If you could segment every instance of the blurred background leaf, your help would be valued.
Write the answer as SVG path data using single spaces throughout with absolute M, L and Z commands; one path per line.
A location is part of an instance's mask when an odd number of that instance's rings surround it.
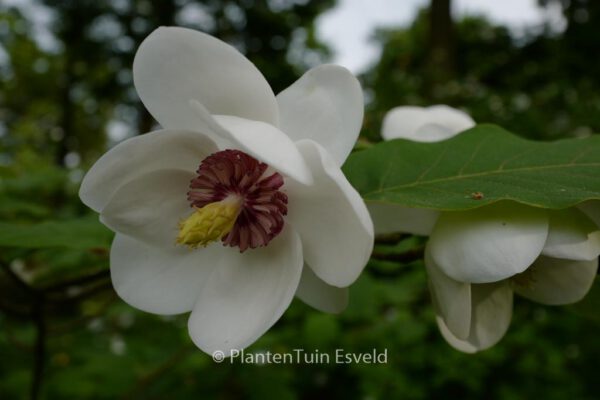
M 0 222 L 0 247 L 16 247 L 33 248 L 64 247 L 78 249 L 108 249 L 113 233 L 100 223 L 97 218 L 92 216 L 83 218 L 60 221 L 47 221 L 37 224 L 29 225 Z

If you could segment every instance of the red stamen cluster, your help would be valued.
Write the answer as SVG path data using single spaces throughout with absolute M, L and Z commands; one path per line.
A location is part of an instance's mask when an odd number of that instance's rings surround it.
M 265 246 L 282 231 L 284 223 L 283 216 L 287 214 L 287 195 L 278 190 L 284 183 L 282 176 L 276 172 L 268 174 L 268 165 L 259 161 L 247 154 L 237 150 L 223 150 L 215 153 L 203 160 L 197 171 L 198 176 L 191 181 L 188 199 L 193 207 L 200 208 L 208 204 L 220 201 L 229 196 L 238 196 L 242 201 L 241 211 L 231 231 L 221 239 L 225 246 L 238 246 L 242 252 L 249 248 Z

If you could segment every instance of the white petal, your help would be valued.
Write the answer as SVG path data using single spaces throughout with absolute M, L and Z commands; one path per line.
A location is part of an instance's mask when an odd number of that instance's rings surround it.
M 432 259 L 428 245 L 425 252 L 425 263 L 429 280 L 429 285 L 435 307 L 439 312 L 445 324 L 454 335 L 459 338 L 464 339 L 468 338 L 470 332 L 471 318 L 471 284 L 463 282 L 458 282 L 447 276 L 442 272 Z
M 508 329 L 512 315 L 513 294 L 509 286 L 506 282 L 499 282 L 499 283 L 472 285 L 472 315 L 470 333 L 468 338 L 464 340 L 459 339 L 453 335 L 440 317 L 436 317 L 441 333 L 448 343 L 458 350 L 468 353 L 472 353 L 490 348 L 498 342 L 505 334 Z
M 359 134 L 362 123 L 364 110 L 362 91 L 358 80 L 345 68 L 334 65 L 321 65 L 310 70 L 293 84 L 277 96 L 280 112 L 280 128 L 295 141 L 303 139 L 312 139 L 321 145 L 329 152 L 339 165 L 342 165 L 354 146 Z
M 472 309 L 471 332 L 468 341 L 480 350 L 488 348 L 497 343 L 505 334 L 509 327 L 512 315 L 513 301 L 513 293 L 506 281 L 490 284 L 472 285 Z
M 122 186 L 113 196 L 101 213 L 101 221 L 112 230 L 127 235 L 151 245 L 167 248 L 175 247 L 179 222 L 189 216 L 193 211 L 187 199 L 190 181 L 195 177 L 193 172 L 177 170 L 159 170 L 147 173 L 137 177 Z
M 440 213 L 434 210 L 407 207 L 395 204 L 370 201 L 365 201 L 374 224 L 376 234 L 385 234 L 398 232 L 402 232 L 426 236 L 430 235 Z
M 465 113 L 459 110 L 443 105 L 437 105 L 427 108 L 412 106 L 403 106 L 394 108 L 388 112 L 384 118 L 382 129 L 382 136 L 385 140 L 389 140 L 397 138 L 403 138 L 415 141 L 426 142 L 433 142 L 447 139 L 454 136 L 458 133 L 475 125 L 474 121 Z
M 367 262 L 373 247 L 374 237 L 372 223 L 365 205 L 360 196 L 347 180 L 335 162 L 321 146 L 310 140 L 297 141 L 298 147 L 311 167 L 314 180 L 313 185 L 303 185 L 289 180 L 286 185 L 289 200 L 288 207 L 288 220 L 298 231 L 302 240 L 305 259 L 317 276 L 329 284 L 338 287 L 346 287 L 356 280 Z
M 200 290 L 216 266 L 221 254 L 225 250 L 219 243 L 205 248 L 192 251 L 186 248 L 173 248 L 168 251 L 144 244 L 125 235 L 117 234 L 112 244 L 110 258 L 110 266 L 112 282 L 117 293 L 125 302 L 141 310 L 163 315 L 176 314 L 191 311 Z
M 584 261 L 579 261 L 551 258 L 542 256 L 535 262 L 531 268 L 531 282 L 527 285 L 519 284 L 513 281 L 513 288 L 519 294 L 529 299 L 543 304 L 552 305 L 559 305 L 575 303 L 580 300 L 585 296 L 592 286 L 598 270 L 598 260 Z
M 390 140 L 398 138 L 403 138 L 418 141 L 421 139 L 416 135 L 418 129 L 425 124 L 429 123 L 427 110 L 422 107 L 412 106 L 401 106 L 392 109 L 386 113 L 382 125 L 382 130 L 381 134 L 384 140 Z
M 449 329 L 440 315 L 436 315 L 436 321 L 439 329 L 442 336 L 446 341 L 449 344 L 454 348 L 462 352 L 472 354 L 477 352 L 478 350 L 475 346 L 469 343 L 468 341 L 457 338 Z
M 445 140 L 455 136 L 457 132 L 449 128 L 436 123 L 427 123 L 420 126 L 416 131 L 414 137 L 419 139 L 411 139 L 420 142 L 436 142 Z
M 123 185 L 140 174 L 161 169 L 175 169 L 195 171 L 203 159 L 217 150 L 215 143 L 207 136 L 197 132 L 164 130 L 148 133 L 125 140 L 106 153 L 93 165 L 84 178 L 80 188 L 79 195 L 83 202 L 96 211 L 100 213 L 115 192 Z
M 574 260 L 592 260 L 597 258 L 600 253 L 600 231 L 597 225 L 582 212 L 575 208 L 549 211 L 549 231 L 547 240 L 544 248 L 541 254 L 549 257 L 562 258 Z
M 348 288 L 340 288 L 329 285 L 315 275 L 311 268 L 306 264 L 303 269 L 301 279 L 296 294 L 298 298 L 308 305 L 322 311 L 330 313 L 340 313 L 348 306 Z
M 521 272 L 528 268 L 539 255 L 545 243 L 548 231 L 548 217 L 544 210 L 509 202 L 502 202 L 472 210 L 442 213 L 432 232 L 429 242 L 432 258 L 445 274 L 458 281 L 476 283 L 496 282 Z
M 476 124 L 469 115 L 463 111 L 444 105 L 434 105 L 427 108 L 432 122 L 445 128 L 450 130 L 453 136 L 460 132 L 472 127 Z
M 173 27 L 162 27 L 157 29 L 146 38 L 140 46 L 134 59 L 133 72 L 135 86 L 144 104 L 162 126 L 168 128 L 192 128 L 195 118 L 189 106 L 189 101 L 193 99 L 204 105 L 211 114 L 231 115 L 262 121 L 278 125 L 278 108 L 273 92 L 261 73 L 255 66 L 234 48 L 219 40 L 203 33 L 189 29 Z
M 241 118 L 226 116 L 215 116 L 215 120 L 222 127 L 229 140 L 238 148 L 269 165 L 285 175 L 289 176 L 301 182 L 308 184 L 312 183 L 312 178 L 309 167 L 304 160 L 302 155 L 290 138 L 273 126 L 259 121 L 253 121 Z
M 188 323 L 188 327 L 191 338 L 198 347 L 209 354 L 219 350 L 229 356 L 232 349 L 242 349 L 250 345 L 268 330 L 281 316 L 288 307 L 293 298 L 299 283 L 303 264 L 301 244 L 297 234 L 288 226 L 282 233 L 265 247 L 249 250 L 241 254 L 235 249 L 229 249 L 200 292 Z
M 579 204 L 577 207 L 585 213 L 591 220 L 595 222 L 598 227 L 600 227 L 600 200 L 590 200 Z

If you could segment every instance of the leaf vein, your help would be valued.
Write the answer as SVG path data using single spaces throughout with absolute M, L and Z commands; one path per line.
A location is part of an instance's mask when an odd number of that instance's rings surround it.
M 381 185 L 378 190 L 366 193 L 364 195 L 369 195 L 379 193 L 385 191 L 391 191 L 403 188 L 407 188 L 438 183 L 448 182 L 460 180 L 467 180 L 473 178 L 490 176 L 504 173 L 508 175 L 510 173 L 544 171 L 561 168 L 570 167 L 600 167 L 600 162 L 591 162 L 593 163 L 573 164 L 562 164 L 538 166 L 531 166 L 519 168 L 499 170 L 499 169 L 474 173 L 463 175 L 459 175 L 423 181 L 420 176 L 416 181 L 410 183 L 393 186 L 383 189 Z M 587 175 L 579 175 L 573 174 L 572 176 L 581 176 L 590 177 Z M 427 171 L 431 169 L 430 167 Z

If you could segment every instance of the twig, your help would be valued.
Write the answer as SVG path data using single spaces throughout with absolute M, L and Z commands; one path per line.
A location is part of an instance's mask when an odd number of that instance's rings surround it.
M 407 238 L 411 237 L 411 235 L 410 234 L 400 233 L 393 233 L 391 234 L 381 234 L 376 236 L 375 241 L 378 244 L 395 244 Z
M 110 281 L 105 281 L 86 287 L 87 290 L 83 290 L 75 295 L 69 296 L 68 294 L 61 296 L 48 296 L 47 299 L 51 304 L 51 305 L 72 302 L 79 302 L 85 299 L 95 295 L 101 292 L 112 288 L 112 285 Z
M 39 289 L 45 292 L 62 291 L 72 286 L 77 286 L 85 284 L 95 282 L 93 281 L 104 279 L 109 277 L 110 273 L 109 269 L 103 269 L 101 270 L 89 275 L 86 275 L 56 283 L 57 284 L 47 286 Z
M 371 257 L 378 260 L 398 262 L 403 263 L 407 263 L 423 259 L 424 253 L 424 247 L 420 247 L 403 253 L 385 253 L 373 252 Z

